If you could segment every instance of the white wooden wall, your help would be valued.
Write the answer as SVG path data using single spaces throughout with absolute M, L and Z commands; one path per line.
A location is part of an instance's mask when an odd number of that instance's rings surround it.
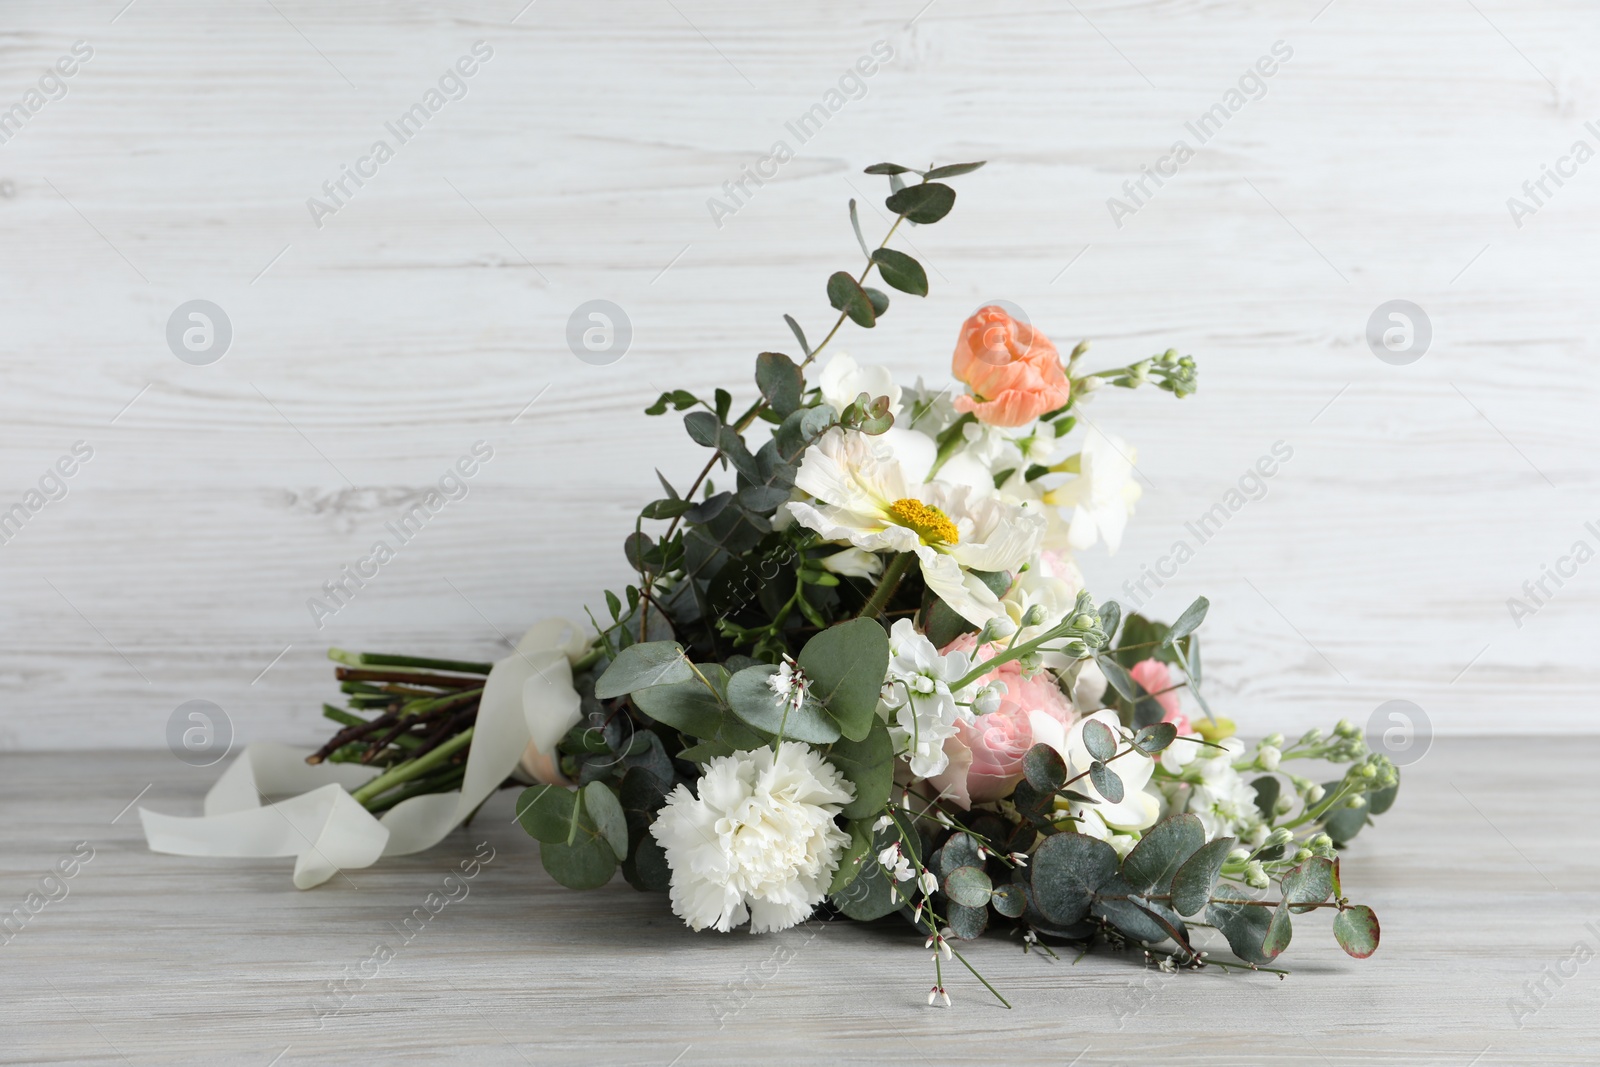
M 154 0 L 8 1 L 0 13 L 0 110 L 15 104 L 79 40 L 94 54 L 0 149 L 0 509 L 10 507 L 78 440 L 94 455 L 0 552 L 0 747 L 162 746 L 172 709 L 197 697 L 225 707 L 240 738 L 312 739 L 324 730 L 317 704 L 333 691 L 324 646 L 498 656 L 502 640 L 545 614 L 575 614 L 625 577 L 619 544 L 660 469 L 682 480 L 701 460 L 675 421 L 639 414 L 659 388 L 733 385 L 746 396 L 755 352 L 792 346 L 781 312 L 823 330 L 825 275 L 858 262 L 844 207 L 855 196 L 873 233 L 885 188 L 866 163 L 985 160 L 948 220 L 909 237 L 931 269 L 930 298 L 899 298 L 878 331 L 846 333 L 844 350 L 942 380 L 957 323 L 980 302 L 1003 296 L 1065 346 L 1087 336 L 1108 365 L 1176 346 L 1201 360 L 1202 392 L 1184 403 L 1153 391 L 1102 397 L 1090 416 L 1138 445 L 1147 492 L 1122 552 L 1083 561 L 1103 597 L 1155 560 L 1276 440 L 1294 448 L 1265 499 L 1242 508 L 1148 607 L 1169 617 L 1202 591 L 1215 601 L 1206 644 L 1216 703 L 1254 733 L 1366 717 L 1388 698 L 1416 700 L 1440 733 L 1594 730 L 1600 562 L 1587 564 L 1519 629 L 1505 603 L 1597 523 L 1596 317 L 1600 160 L 1584 164 L 1518 228 L 1506 202 L 1581 139 L 1600 147 L 1599 10 L 1582 0 L 979 3 L 972 0 L 766 4 L 673 0 L 416 3 Z M 398 557 L 319 633 L 304 603 L 480 439 L 495 456 Z M 481 39 L 493 58 L 320 229 L 305 205 Z M 1137 214 L 1114 226 L 1106 200 L 1168 148 L 1280 40 L 1294 55 Z M 1432 348 L 1409 367 L 1380 363 L 1363 339 L 1369 313 L 1396 297 L 1421 304 L 1433 324 Z M 635 331 L 630 352 L 610 367 L 581 363 L 564 342 L 569 313 L 596 297 L 624 307 Z M 235 336 L 219 363 L 190 366 L 167 349 L 166 322 L 178 304 L 200 297 L 225 308 Z M 803 146 L 785 129 L 880 40 L 894 56 Z M 719 228 L 705 202 L 781 138 L 797 156 Z

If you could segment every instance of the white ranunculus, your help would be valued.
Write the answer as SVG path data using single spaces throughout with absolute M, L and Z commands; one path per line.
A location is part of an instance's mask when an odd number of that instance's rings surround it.
M 1111 553 L 1117 551 L 1127 522 L 1143 492 L 1134 475 L 1137 451 L 1119 438 L 1108 437 L 1092 427 L 1085 438 L 1079 460 L 1079 475 L 1043 495 L 1047 504 L 1073 509 L 1068 532 L 1069 543 L 1073 549 L 1086 549 L 1103 540 Z
M 1155 823 L 1160 811 L 1159 798 L 1145 788 L 1153 775 L 1155 764 L 1151 758 L 1137 751 L 1116 758 L 1107 768 L 1116 772 L 1124 787 L 1124 798 L 1118 803 L 1109 803 L 1087 777 L 1075 782 L 1072 788 L 1098 800 L 1092 805 L 1072 804 L 1071 814 L 1081 818 L 1091 811 L 1110 828 L 1124 830 L 1144 830 Z M 1069 778 L 1088 772 L 1093 758 L 1083 740 L 1083 733 L 1088 721 L 1100 721 L 1120 737 L 1120 723 L 1114 711 L 1101 710 L 1079 720 L 1069 729 L 1051 716 L 1036 711 L 1028 713 L 1035 743 L 1048 744 L 1060 754 L 1067 766 Z
M 848 543 L 867 552 L 916 553 L 926 585 L 960 615 L 979 627 L 1003 611 L 997 596 L 969 571 L 1016 571 L 1033 558 L 1046 525 L 1042 514 L 992 497 L 976 497 L 968 486 L 913 482 L 891 450 L 859 432 L 833 428 L 805 451 L 795 484 L 817 502 L 792 501 L 786 506 L 800 524 L 819 533 L 825 540 Z
M 698 783 L 698 798 L 683 784 L 672 791 L 650 831 L 665 852 L 671 872 L 670 897 L 673 911 L 696 931 L 709 927 L 725 933 L 749 919 L 751 933 L 776 932 L 804 921 L 825 896 L 849 835 L 838 828 L 834 817 L 854 796 L 853 788 L 834 767 L 803 743 L 784 742 L 777 753 L 765 748 L 711 759 Z
M 967 692 L 953 692 L 950 685 L 969 672 L 971 661 L 964 651 L 943 655 L 905 618 L 893 624 L 890 634 L 891 657 L 879 713 L 890 724 L 889 732 L 897 753 L 907 758 L 912 775 L 926 779 L 942 773 L 949 763 L 944 741 L 957 734 L 956 721 L 972 716 L 957 701 L 970 703 Z

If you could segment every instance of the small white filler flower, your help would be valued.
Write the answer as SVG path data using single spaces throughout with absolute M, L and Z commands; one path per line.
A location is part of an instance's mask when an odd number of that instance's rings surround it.
M 833 818 L 854 796 L 853 786 L 830 764 L 804 744 L 785 741 L 777 753 L 765 748 L 710 760 L 698 785 L 698 798 L 683 784 L 674 789 L 650 830 L 665 852 L 671 872 L 670 895 L 672 910 L 696 931 L 709 927 L 725 933 L 749 919 L 751 933 L 775 932 L 803 922 L 824 898 L 849 835 L 838 828 Z

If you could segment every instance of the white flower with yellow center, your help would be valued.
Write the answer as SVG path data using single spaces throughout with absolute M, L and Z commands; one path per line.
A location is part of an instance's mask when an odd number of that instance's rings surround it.
M 1029 508 L 975 495 L 969 487 L 941 483 L 913 484 L 892 452 L 860 432 L 834 428 L 806 450 L 795 484 L 816 502 L 794 501 L 786 505 L 796 521 L 830 541 L 847 543 L 868 552 L 915 553 L 926 585 L 959 615 L 978 627 L 1004 611 L 997 596 L 969 571 L 1016 571 L 1033 558 L 1045 528 L 1044 517 Z
M 711 759 L 697 785 L 698 797 L 681 783 L 669 796 L 650 831 L 665 852 L 671 870 L 670 895 L 672 910 L 696 931 L 709 927 L 726 932 L 750 919 L 752 933 L 780 931 L 805 920 L 825 896 L 849 836 L 835 824 L 835 815 L 855 797 L 853 787 L 820 754 L 797 742 L 783 742 L 777 753 L 765 748 Z

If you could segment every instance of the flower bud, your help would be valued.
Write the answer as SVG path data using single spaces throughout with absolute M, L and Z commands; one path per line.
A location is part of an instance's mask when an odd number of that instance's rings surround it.
M 1349 798 L 1346 802 L 1345 807 L 1352 809 L 1360 809 L 1367 806 L 1367 802 L 1365 796 L 1357 795 Z
M 1331 847 L 1333 843 L 1332 839 L 1327 833 L 1318 833 L 1310 839 L 1309 843 L 1311 847 L 1319 849 Z
M 1021 656 L 1018 661 L 1021 667 L 1025 671 L 1037 671 L 1042 664 L 1042 656 L 1036 651 L 1032 651 Z
M 1259 860 L 1252 860 L 1246 866 L 1244 876 L 1247 884 L 1254 888 L 1265 889 L 1269 887 L 1271 883 L 1269 877 L 1266 873 L 1262 864 Z
M 1323 739 L 1324 735 L 1320 728 L 1312 728 L 1299 740 L 1298 744 L 1304 746 L 1314 745 L 1320 743 Z
M 1305 798 L 1308 804 L 1314 805 L 1320 802 L 1325 796 L 1326 790 L 1319 784 L 1313 783 L 1305 792 Z
M 1349 738 L 1359 736 L 1360 732 L 1358 728 L 1348 719 L 1342 719 L 1334 726 L 1334 732 L 1339 736 Z
M 974 698 L 973 709 L 975 713 L 983 715 L 992 714 L 999 710 L 1004 695 L 1006 691 L 1004 683 L 992 683 L 983 687 Z
M 1268 772 L 1277 771 L 1282 754 L 1278 748 L 1268 744 L 1263 744 L 1258 750 L 1256 760 L 1259 767 Z
M 1250 852 L 1244 848 L 1235 848 L 1229 851 L 1227 859 L 1231 862 L 1241 862 L 1249 858 Z
M 1366 763 L 1361 766 L 1358 772 L 1361 777 L 1365 779 L 1373 779 L 1377 777 L 1378 769 L 1374 764 Z
M 1067 643 L 1063 648 L 1063 653 L 1069 657 L 1075 659 L 1082 659 L 1087 657 L 1088 653 L 1088 649 L 1084 642 L 1078 640 L 1074 640 Z
M 1308 847 L 1302 847 L 1295 852 L 1294 859 L 1297 862 L 1303 862 L 1313 857 L 1314 853 L 1312 849 Z
M 1082 630 L 1093 630 L 1098 626 L 1099 620 L 1096 615 L 1085 613 L 1081 613 L 1074 616 L 1071 620 L 1070 625 L 1073 629 Z
M 1268 746 L 1274 747 L 1282 749 L 1285 739 L 1284 735 L 1280 732 L 1271 734 L 1263 740 L 1262 744 Z
M 1272 831 L 1267 840 L 1268 846 L 1280 846 L 1288 844 L 1294 837 L 1293 831 L 1287 828 L 1281 827 Z
M 1274 801 L 1273 808 L 1273 812 L 1277 815 L 1284 815 L 1289 813 L 1294 807 L 1294 803 L 1291 798 L 1285 795 L 1281 795 Z
M 986 623 L 979 635 L 978 644 L 982 645 L 1009 638 L 1016 632 L 1017 626 L 1008 616 L 995 616 Z
M 1046 608 L 1041 604 L 1034 604 L 1028 608 L 1022 617 L 1022 626 L 1027 627 L 1036 627 L 1043 624 L 1047 616 Z
M 1079 380 L 1074 383 L 1079 393 L 1087 395 L 1096 391 L 1104 385 L 1104 380 L 1098 376 L 1092 375 Z

